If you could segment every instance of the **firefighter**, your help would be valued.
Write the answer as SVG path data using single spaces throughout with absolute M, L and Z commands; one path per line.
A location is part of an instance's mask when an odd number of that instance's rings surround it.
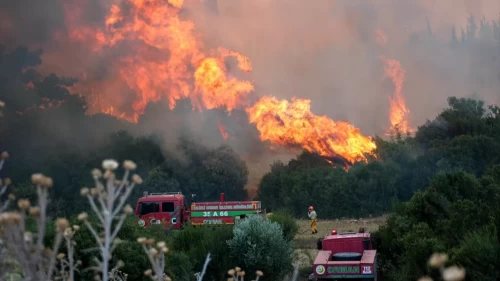
M 316 221 L 317 215 L 315 211 L 314 210 L 313 206 L 311 206 L 309 207 L 308 216 L 311 221 L 311 230 L 312 234 L 314 234 L 318 232 L 316 226 Z

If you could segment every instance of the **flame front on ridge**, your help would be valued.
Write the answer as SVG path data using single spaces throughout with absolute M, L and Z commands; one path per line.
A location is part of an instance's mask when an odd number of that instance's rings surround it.
M 251 107 L 247 108 L 250 122 L 255 124 L 260 133 L 261 140 L 284 146 L 299 146 L 309 151 L 317 153 L 323 156 L 340 156 L 352 163 L 356 161 L 366 161 L 365 153 L 370 153 L 377 147 L 371 138 L 362 135 L 357 128 L 347 122 L 336 122 L 324 116 L 317 116 L 310 112 L 310 100 L 306 99 L 294 99 L 290 102 L 266 96 L 262 98 L 255 104 Z
M 193 106 L 200 110 L 206 109 L 223 108 L 229 112 L 236 109 L 246 109 L 250 123 L 255 124 L 260 133 L 261 140 L 268 141 L 272 144 L 290 147 L 300 147 L 323 156 L 340 156 L 350 162 L 366 160 L 365 154 L 373 151 L 376 146 L 372 139 L 361 134 L 357 128 L 347 122 L 336 122 L 324 116 L 317 116 L 310 112 L 310 100 L 298 99 L 278 101 L 275 97 L 263 97 L 255 104 L 249 106 L 248 97 L 254 90 L 253 82 L 231 76 L 226 69 L 225 60 L 229 57 L 235 58 L 241 71 L 247 73 L 252 72 L 252 64 L 249 58 L 235 51 L 222 48 L 208 50 L 195 32 L 194 22 L 178 17 L 185 0 L 123 0 L 119 5 L 115 4 L 110 5 L 106 16 L 100 24 L 90 25 L 83 19 L 83 7 L 88 4 L 87 0 L 64 0 L 66 32 L 56 34 L 55 40 L 61 42 L 85 47 L 78 49 L 91 59 L 96 60 L 100 63 L 86 63 L 85 58 L 78 71 L 81 75 L 79 83 L 69 88 L 71 92 L 83 94 L 89 106 L 89 114 L 101 112 L 137 123 L 149 103 L 166 100 L 172 110 L 178 100 L 189 98 Z M 54 61 L 60 62 L 59 68 L 76 66 L 53 58 Z M 219 129 L 224 139 L 230 137 L 219 122 Z

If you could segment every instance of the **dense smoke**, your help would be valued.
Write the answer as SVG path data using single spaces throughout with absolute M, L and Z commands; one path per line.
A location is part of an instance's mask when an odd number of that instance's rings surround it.
M 500 54 L 497 44 L 490 44 L 488 39 L 472 41 L 472 37 L 479 36 L 479 24 L 483 16 L 489 21 L 498 19 L 500 4 L 497 0 L 426 0 L 407 2 L 396 1 L 268 0 L 185 0 L 178 15 L 181 20 L 193 22 L 192 33 L 202 45 L 199 49 L 207 53 L 220 47 L 237 52 L 249 58 L 253 66 L 252 73 L 242 73 L 234 62 L 227 62 L 228 75 L 253 82 L 254 90 L 248 98 L 247 106 L 263 95 L 272 95 L 279 99 L 302 98 L 311 99 L 312 112 L 318 115 L 326 115 L 336 121 L 349 121 L 366 135 L 383 135 L 389 125 L 390 98 L 394 91 L 394 83 L 384 75 L 384 58 L 398 60 L 405 72 L 402 95 L 409 110 L 409 125 L 415 127 L 432 118 L 446 105 L 446 97 L 453 95 L 458 97 L 473 96 L 484 99 L 488 103 L 498 103 Z M 72 91 L 82 94 L 89 105 L 87 110 L 90 114 L 102 112 L 119 117 L 122 111 L 131 119 L 138 95 L 123 80 L 115 65 L 119 59 L 137 54 L 142 45 L 132 39 L 97 51 L 89 47 L 94 43 L 99 43 L 99 37 L 93 36 L 95 42 L 74 41 L 76 37 L 83 38 L 98 29 L 106 29 L 105 19 L 112 9 L 113 4 L 119 5 L 124 13 L 131 9 L 131 3 L 144 1 L 52 0 L 3 1 L 0 5 L 0 42 L 10 48 L 23 45 L 33 49 L 43 48 L 42 63 L 36 68 L 43 74 L 55 73 L 80 79 Z M 154 104 L 147 100 L 147 105 L 137 120 L 136 133 L 161 132 L 170 144 L 180 135 L 189 132 L 211 146 L 227 142 L 247 160 L 253 175 L 265 172 L 272 161 L 280 157 L 286 159 L 296 153 L 280 147 L 273 153 L 259 139 L 256 129 L 248 120 L 241 107 L 228 114 L 222 110 L 195 111 L 188 105 L 178 102 L 174 113 L 166 102 L 170 93 L 165 92 L 161 103 Z M 139 52 L 145 59 L 160 58 L 170 54 L 144 48 Z M 471 43 L 460 49 L 451 48 L 453 26 L 458 40 L 469 39 Z M 477 30 L 471 29 L 467 19 L 472 14 L 475 18 Z
M 383 76 L 383 63 L 378 59 L 380 55 L 398 60 L 407 72 L 403 92 L 410 110 L 411 123 L 414 127 L 434 116 L 446 105 L 446 96 L 469 96 L 475 93 L 489 103 L 498 102 L 498 59 L 491 59 L 499 56 L 498 48 L 487 49 L 487 44 L 482 48 L 485 52 L 473 58 L 472 53 L 457 53 L 449 49 L 452 29 L 454 25 L 460 38 L 460 28 L 466 29 L 467 17 L 471 14 L 475 17 L 477 26 L 484 15 L 487 20 L 498 20 L 500 11 L 500 3 L 494 0 L 472 1 L 339 1 L 320 0 L 309 3 L 302 1 L 241 1 L 219 0 L 219 12 L 216 16 L 205 13 L 192 18 L 204 34 L 212 34 L 218 43 L 247 55 L 254 63 L 253 78 L 266 92 L 281 98 L 300 97 L 312 99 L 313 111 L 318 114 L 324 113 L 336 120 L 345 119 L 359 127 L 367 134 L 380 134 L 387 125 L 389 98 L 394 88 Z M 382 47 L 377 41 L 377 29 L 386 34 L 387 41 Z

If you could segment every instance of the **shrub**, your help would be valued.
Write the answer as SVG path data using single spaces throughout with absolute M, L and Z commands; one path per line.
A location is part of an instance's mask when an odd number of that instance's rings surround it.
M 291 241 L 287 241 L 284 237 L 282 228 L 280 224 L 264 218 L 260 216 L 251 216 L 235 226 L 233 230 L 233 238 L 228 243 L 233 261 L 235 265 L 240 265 L 249 272 L 254 272 L 257 270 L 261 270 L 266 273 L 265 280 L 271 280 L 282 278 L 283 274 L 290 272 L 292 268 L 292 258 L 293 250 Z
M 171 244 L 174 251 L 178 252 L 180 251 L 187 255 L 193 264 L 194 268 L 201 269 L 205 261 L 207 253 L 211 252 L 211 261 L 208 265 L 204 280 L 223 280 L 226 275 L 227 270 L 235 266 L 227 252 L 227 241 L 233 237 L 232 227 L 227 226 L 213 227 L 198 227 L 188 226 L 184 229 L 173 233 Z
M 285 210 L 281 210 L 277 212 L 273 212 L 269 217 L 270 220 L 279 224 L 281 227 L 283 231 L 284 236 L 287 241 L 292 241 L 297 233 L 299 229 L 299 227 L 294 217 L 290 215 L 292 213 L 290 212 L 286 212 Z

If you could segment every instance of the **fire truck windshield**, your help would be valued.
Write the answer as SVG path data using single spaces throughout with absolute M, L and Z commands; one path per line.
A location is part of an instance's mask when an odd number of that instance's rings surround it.
M 139 205 L 139 214 L 140 216 L 145 215 L 151 213 L 159 212 L 160 210 L 160 206 L 158 202 L 141 202 Z

